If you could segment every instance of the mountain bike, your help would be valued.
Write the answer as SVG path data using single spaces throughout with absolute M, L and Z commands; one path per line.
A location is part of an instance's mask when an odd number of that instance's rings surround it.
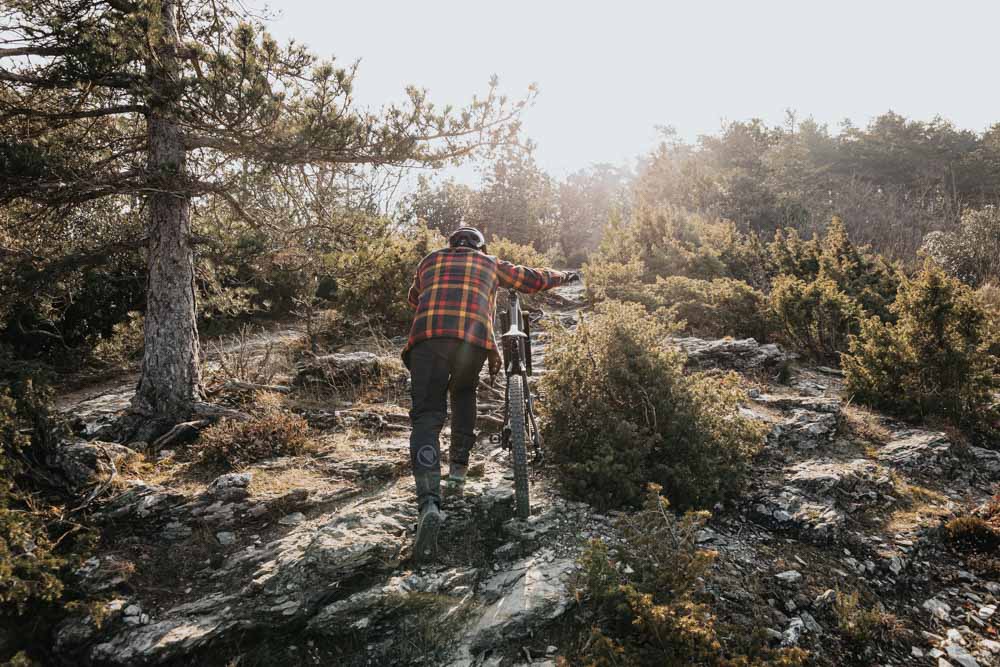
M 513 464 L 516 511 L 519 518 L 527 518 L 530 514 L 527 445 L 530 441 L 535 461 L 541 460 L 542 441 L 533 409 L 533 400 L 527 378 L 532 375 L 530 319 L 522 310 L 519 293 L 510 289 L 507 310 L 499 312 L 501 335 L 501 343 L 506 381 L 503 427 L 498 437 L 501 447 L 510 450 Z

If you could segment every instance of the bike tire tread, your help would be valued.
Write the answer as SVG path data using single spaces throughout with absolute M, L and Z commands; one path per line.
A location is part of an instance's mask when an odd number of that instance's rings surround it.
M 509 395 L 509 418 L 511 433 L 510 439 L 513 461 L 516 513 L 519 518 L 526 519 L 530 514 L 529 486 L 526 441 L 525 407 L 523 379 L 520 375 L 515 375 L 510 378 Z

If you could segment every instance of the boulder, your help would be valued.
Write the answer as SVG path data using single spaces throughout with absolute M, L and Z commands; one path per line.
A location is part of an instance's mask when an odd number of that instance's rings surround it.
M 81 589 L 90 594 L 99 593 L 112 589 L 126 582 L 128 574 L 131 568 L 131 564 L 114 555 L 105 555 L 92 557 L 83 563 L 74 573 Z
M 358 351 L 357 352 L 341 353 L 312 357 L 300 363 L 297 367 L 297 372 L 292 384 L 296 386 L 305 386 L 318 384 L 336 387 L 347 386 L 357 386 L 366 382 L 401 374 L 399 362 L 380 357 L 370 352 Z
M 802 636 L 806 629 L 804 621 L 799 617 L 793 617 L 787 628 L 782 634 L 781 645 L 784 647 L 792 647 L 798 645 Z
M 954 458 L 952 444 L 944 433 L 906 430 L 896 433 L 894 438 L 880 448 L 877 455 L 879 461 L 895 467 L 909 470 L 922 469 L 926 470 L 936 468 Z
M 68 490 L 73 493 L 78 493 L 92 486 L 108 482 L 119 465 L 135 454 L 133 450 L 115 443 L 95 441 L 62 441 L 47 456 L 47 465 L 61 473 Z
M 881 497 L 892 493 L 893 485 L 887 470 L 875 463 L 865 459 L 856 459 L 848 461 L 832 461 L 828 459 L 808 460 L 791 467 L 787 483 L 814 497 L 822 496 L 855 501 L 868 505 L 878 502 Z
M 409 594 L 465 595 L 475 581 L 477 570 L 473 568 L 452 568 L 440 573 L 411 573 L 393 577 L 383 584 L 378 584 L 322 608 L 308 623 L 308 628 L 315 633 L 333 636 L 340 636 L 347 632 L 368 628 L 393 612 L 406 605 Z
M 380 455 L 372 455 L 362 459 L 357 459 L 340 462 L 334 462 L 330 464 L 329 471 L 336 475 L 352 481 L 364 481 L 368 482 L 377 481 L 383 482 L 399 476 L 409 471 L 409 461 L 401 457 L 392 457 Z
M 781 446 L 791 446 L 799 450 L 811 450 L 833 440 L 836 436 L 839 426 L 839 415 L 835 413 L 813 411 L 802 409 L 794 409 L 791 416 L 774 426 L 768 440 Z
M 155 452 L 189 444 L 197 440 L 200 434 L 201 430 L 210 424 L 210 420 L 196 420 L 176 424 L 167 432 L 152 442 L 152 450 Z
M 188 498 L 184 494 L 167 490 L 163 487 L 142 482 L 130 482 L 126 491 L 115 497 L 105 506 L 101 508 L 98 518 L 104 521 L 137 520 L 147 523 L 151 520 L 167 515 L 170 511 L 184 503 Z
M 224 474 L 216 478 L 209 486 L 206 491 L 206 495 L 210 496 L 219 500 L 230 501 L 242 500 L 249 496 L 249 486 L 252 480 L 252 473 L 248 472 L 241 473 L 230 473 Z
M 412 539 L 407 528 L 417 515 L 408 495 L 359 504 L 333 517 L 319 527 L 307 524 L 296 527 L 282 538 L 232 560 L 222 570 L 236 584 L 166 610 L 145 624 L 109 627 L 88 654 L 94 662 L 125 665 L 162 662 L 185 655 L 234 630 L 277 629 L 308 620 L 337 593 L 342 582 L 392 569 L 399 563 L 404 546 Z
M 810 498 L 798 488 L 789 485 L 779 489 L 768 489 L 754 498 L 750 510 L 751 517 L 757 522 L 775 531 L 791 534 L 803 541 L 821 545 L 837 541 L 844 533 L 847 518 L 831 498 Z
M 754 338 L 740 339 L 724 339 L 710 340 L 692 337 L 672 337 L 667 340 L 668 344 L 678 347 L 687 354 L 687 365 L 697 368 L 726 368 L 745 372 L 755 370 L 775 368 L 793 359 L 795 355 L 790 355 L 774 344 L 760 345 Z
M 975 470 L 992 482 L 1000 481 L 1000 452 L 975 446 L 968 446 L 968 453 L 975 462 Z
M 798 570 L 789 570 L 777 574 L 775 576 L 783 585 L 790 586 L 795 586 L 802 582 L 803 576 Z
M 922 605 L 922 608 L 930 612 L 931 616 L 937 620 L 942 621 L 946 621 L 950 618 L 951 608 L 948 604 L 934 597 L 927 599 Z
M 806 396 L 780 395 L 763 393 L 754 397 L 754 401 L 764 406 L 784 411 L 802 410 L 827 414 L 841 415 L 842 405 L 840 400 L 834 397 Z
M 568 587 L 568 578 L 576 566 L 573 558 L 554 559 L 548 563 L 544 557 L 535 556 L 516 562 L 508 569 L 493 576 L 480 586 L 482 598 L 487 602 L 486 606 L 477 611 L 463 643 L 474 653 L 480 653 L 511 640 L 524 638 L 533 630 L 543 623 L 557 618 L 567 610 L 573 600 Z

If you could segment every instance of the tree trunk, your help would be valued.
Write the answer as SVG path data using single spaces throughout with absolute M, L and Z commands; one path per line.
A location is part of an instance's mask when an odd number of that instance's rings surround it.
M 191 243 L 190 199 L 183 134 L 175 119 L 176 90 L 173 84 L 180 76 L 176 55 L 178 43 L 175 10 L 176 0 L 162 0 L 160 17 L 162 22 L 157 49 L 157 62 L 148 64 L 152 91 L 150 110 L 147 118 L 149 175 L 157 190 L 148 198 L 148 278 L 144 338 L 145 344 L 141 378 L 132 405 L 133 411 L 143 416 L 168 421 L 181 421 L 189 414 L 194 403 L 201 398 L 193 250 Z

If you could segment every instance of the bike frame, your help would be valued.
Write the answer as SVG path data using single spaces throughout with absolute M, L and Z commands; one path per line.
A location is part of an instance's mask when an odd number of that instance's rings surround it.
M 532 375 L 530 329 L 530 324 L 521 307 L 520 296 L 516 290 L 510 289 L 508 293 L 508 310 L 501 319 L 505 330 L 501 337 L 503 350 L 505 374 L 508 378 L 514 375 L 521 375 L 524 388 L 526 423 L 529 433 L 535 461 L 540 461 L 542 454 L 542 442 L 534 414 L 532 394 L 528 386 L 527 378 Z M 504 423 L 501 439 L 501 445 L 509 450 L 510 444 L 509 401 L 509 381 L 505 390 Z

